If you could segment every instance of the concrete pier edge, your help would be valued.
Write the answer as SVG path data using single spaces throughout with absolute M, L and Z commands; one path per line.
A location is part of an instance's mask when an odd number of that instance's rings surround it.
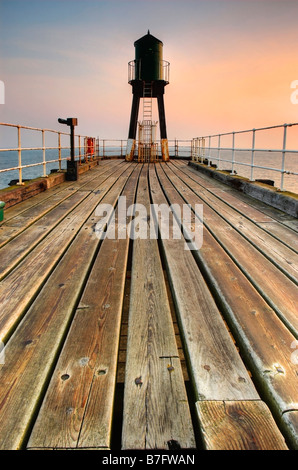
M 189 161 L 188 165 L 193 168 L 217 180 L 254 198 L 286 213 L 294 217 L 298 218 L 298 194 L 285 191 L 281 191 L 276 187 L 267 185 L 263 183 L 252 181 L 244 177 L 237 175 L 232 175 L 225 171 L 208 167 L 207 165 L 191 161 Z
M 62 170 L 61 172 L 57 172 L 51 173 L 46 177 L 40 177 L 27 181 L 25 181 L 23 185 L 16 185 L 2 189 L 0 189 L 0 200 L 5 203 L 5 209 L 13 206 L 18 203 L 30 198 L 39 193 L 47 190 L 66 181 L 66 170 Z M 83 163 L 78 167 L 78 173 L 82 174 L 97 166 L 99 161 L 103 158 L 99 158 L 94 160 Z

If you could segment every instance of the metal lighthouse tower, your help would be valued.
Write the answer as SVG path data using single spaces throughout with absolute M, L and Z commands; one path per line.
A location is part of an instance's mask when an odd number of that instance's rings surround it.
M 138 157 L 138 161 L 143 162 L 152 162 L 158 160 L 158 145 L 155 141 L 157 121 L 152 121 L 152 102 L 153 98 L 157 98 L 159 118 L 162 160 L 169 161 L 169 155 L 164 104 L 164 91 L 165 87 L 169 82 L 169 63 L 163 60 L 163 43 L 158 39 L 151 35 L 148 29 L 148 34 L 142 37 L 134 43 L 135 49 L 135 59 L 129 63 L 129 83 L 132 87 L 132 92 L 133 96 L 126 154 L 126 161 L 133 161 L 135 152 L 138 123 L 138 118 L 141 98 L 143 101 L 143 119 L 139 123 Z

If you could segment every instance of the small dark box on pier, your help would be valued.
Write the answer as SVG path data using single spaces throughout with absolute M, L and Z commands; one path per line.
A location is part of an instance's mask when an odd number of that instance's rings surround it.
M 78 162 L 76 161 L 67 161 L 67 165 L 66 180 L 69 181 L 76 181 L 78 178 Z

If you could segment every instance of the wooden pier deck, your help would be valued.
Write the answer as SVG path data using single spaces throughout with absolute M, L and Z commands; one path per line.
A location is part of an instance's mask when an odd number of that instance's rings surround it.
M 298 227 L 297 220 L 236 191 L 197 172 L 182 161 L 144 165 L 116 160 L 105 160 L 76 181 L 64 183 L 6 210 L 4 220 L 0 225 L 0 340 L 5 344 L 0 363 L 0 449 L 160 449 L 281 450 L 298 448 L 298 355 L 297 275 Z M 126 196 L 127 207 L 136 202 L 149 209 L 150 204 L 176 205 L 177 210 L 185 204 L 203 204 L 203 243 L 199 250 L 186 250 L 184 237 L 163 239 L 131 239 L 127 236 L 100 240 L 96 233 L 100 216 L 96 210 L 99 204 L 117 205 L 120 196 Z M 114 225 L 124 234 L 123 213 L 119 211 Z M 132 222 L 131 214 L 124 213 L 127 222 Z

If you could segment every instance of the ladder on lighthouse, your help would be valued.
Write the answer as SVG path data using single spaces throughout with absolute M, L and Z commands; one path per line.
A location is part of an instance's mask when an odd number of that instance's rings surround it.
M 139 153 L 138 160 L 144 162 L 157 161 L 157 144 L 154 142 L 155 138 L 155 129 L 157 123 L 152 121 L 152 82 L 145 82 L 143 90 L 143 119 L 141 123 L 139 123 Z
M 152 121 L 152 86 L 151 82 L 146 82 L 144 83 L 143 96 L 143 121 Z

